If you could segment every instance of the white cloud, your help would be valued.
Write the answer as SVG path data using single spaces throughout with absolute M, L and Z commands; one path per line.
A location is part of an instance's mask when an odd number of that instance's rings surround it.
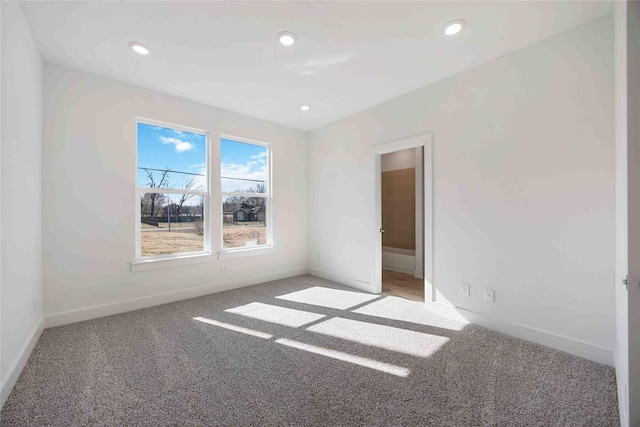
M 240 181 L 243 180 L 249 180 L 264 181 L 266 176 L 267 168 L 265 163 L 260 164 L 251 161 L 245 164 L 221 163 L 221 176 L 231 178 L 235 180 L 223 180 L 222 185 L 222 191 L 229 191 L 244 190 L 250 187 L 254 187 L 259 182 L 251 181 Z
M 201 164 L 203 165 L 193 165 L 195 166 L 199 166 L 199 169 L 197 173 L 201 174 L 199 175 L 194 177 L 194 184 L 193 188 L 196 189 L 201 190 L 205 190 L 207 187 L 206 164 Z
M 252 155 L 251 158 L 252 159 L 260 160 L 262 162 L 266 162 L 267 152 L 265 151 L 262 152 L 256 155 Z
M 171 138 L 160 136 L 159 139 L 164 144 L 173 144 L 177 153 L 180 153 L 191 150 L 195 148 L 195 144 L 176 138 Z
M 172 136 L 182 140 L 186 140 L 199 141 L 204 139 L 204 135 L 199 133 L 194 133 L 192 132 L 173 129 L 171 129 L 172 135 Z

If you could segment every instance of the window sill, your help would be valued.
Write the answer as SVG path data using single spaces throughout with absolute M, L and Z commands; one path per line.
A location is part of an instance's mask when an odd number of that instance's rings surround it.
M 210 253 L 197 253 L 199 254 L 181 255 L 169 258 L 160 258 L 131 261 L 131 272 L 145 271 L 154 269 L 179 266 L 188 265 L 206 262 L 211 262 L 215 260 L 214 255 Z
M 248 257 L 253 256 L 262 255 L 274 252 L 274 246 L 263 246 L 259 247 L 245 248 L 232 249 L 224 250 L 218 253 L 218 260 L 219 260 Z

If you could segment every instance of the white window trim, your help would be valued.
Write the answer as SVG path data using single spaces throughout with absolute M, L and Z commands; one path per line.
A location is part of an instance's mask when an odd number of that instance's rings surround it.
M 213 218 L 212 211 L 212 184 L 211 180 L 212 158 L 212 140 L 210 131 L 167 122 L 140 117 L 136 117 L 136 126 L 135 175 L 135 260 L 130 263 L 130 267 L 133 272 L 213 261 L 214 257 L 211 248 L 211 226 Z M 140 200 L 140 192 L 149 192 L 167 194 L 182 194 L 186 191 L 179 189 L 141 189 L 138 185 L 138 141 L 137 128 L 138 123 L 178 130 L 204 135 L 206 139 L 207 181 L 207 191 L 196 190 L 187 192 L 205 196 L 204 233 L 204 251 L 141 257 L 141 230 L 140 217 L 141 213 Z
M 219 222 L 220 238 L 216 245 L 219 260 L 238 258 L 268 254 L 274 252 L 273 227 L 273 189 L 272 185 L 273 167 L 273 161 L 272 144 L 260 141 L 228 134 L 220 134 L 220 140 L 225 139 L 238 142 L 261 146 L 267 148 L 268 173 L 266 179 L 266 193 L 224 192 L 220 187 L 220 202 L 217 208 L 220 220 Z M 267 243 L 264 245 L 249 247 L 227 248 L 223 248 L 223 206 L 222 201 L 225 196 L 236 196 L 234 195 L 249 197 L 264 197 L 267 199 L 266 220 L 266 231 Z M 217 166 L 219 169 L 218 180 L 221 182 L 222 177 L 221 164 L 221 159 Z

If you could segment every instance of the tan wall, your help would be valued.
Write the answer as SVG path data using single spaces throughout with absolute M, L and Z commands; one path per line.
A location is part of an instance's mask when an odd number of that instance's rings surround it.
M 415 250 L 415 168 L 404 169 L 382 172 L 382 224 L 385 231 L 383 235 L 383 246 L 405 249 Z

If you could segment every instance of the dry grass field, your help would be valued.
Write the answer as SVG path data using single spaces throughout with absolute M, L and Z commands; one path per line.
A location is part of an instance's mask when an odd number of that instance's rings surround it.
M 225 225 L 223 228 L 223 232 L 224 248 L 232 248 L 248 246 L 247 243 L 251 245 L 261 245 L 266 243 L 266 226 L 261 223 L 252 223 L 245 225 Z M 252 244 L 249 242 L 255 242 L 256 242 Z
M 171 232 L 165 231 L 145 231 L 141 232 L 141 256 L 147 256 L 162 255 L 189 252 L 198 252 L 204 250 L 204 237 L 196 234 L 193 229 L 183 231 L 173 230 Z
M 159 228 L 142 224 L 141 241 L 141 256 L 147 256 L 164 255 L 189 252 L 199 252 L 204 250 L 204 237 L 197 234 L 193 223 L 171 224 L 171 232 L 168 231 L 168 224 L 162 222 Z M 223 230 L 224 248 L 235 248 L 254 245 L 261 245 L 266 243 L 266 227 L 259 223 L 252 223 L 245 225 L 224 225 Z
M 175 228 L 191 228 L 194 226 L 195 222 L 171 222 L 170 225 L 172 230 Z M 165 222 L 163 223 L 159 223 L 157 227 L 148 224 L 142 223 L 141 224 L 141 228 L 144 229 L 154 229 L 156 230 L 161 229 L 165 229 L 169 228 L 169 223 Z

